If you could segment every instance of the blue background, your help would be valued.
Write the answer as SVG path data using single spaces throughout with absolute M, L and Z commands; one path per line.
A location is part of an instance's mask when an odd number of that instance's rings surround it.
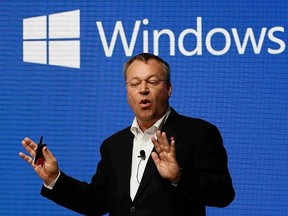
M 179 113 L 208 120 L 218 126 L 222 134 L 229 158 L 229 166 L 236 192 L 236 198 L 230 206 L 223 209 L 208 207 L 207 215 L 279 216 L 288 215 L 288 140 L 287 101 L 288 97 L 287 48 L 281 53 L 274 55 L 268 53 L 268 47 L 278 49 L 278 45 L 269 40 L 266 33 L 260 54 L 255 54 L 250 40 L 243 56 L 238 53 L 231 29 L 236 27 L 242 42 L 247 28 L 252 28 L 258 40 L 262 28 L 266 27 L 267 31 L 276 26 L 282 26 L 286 32 L 277 32 L 276 36 L 287 44 L 287 1 L 210 1 L 206 0 L 186 1 L 125 1 L 0 1 L 0 135 L 0 215 L 78 215 L 55 204 L 39 195 L 42 182 L 31 167 L 19 158 L 18 152 L 22 151 L 21 140 L 27 136 L 38 142 L 40 137 L 44 135 L 44 141 L 57 158 L 61 169 L 70 175 L 84 181 L 90 181 L 99 160 L 99 146 L 104 139 L 132 122 L 133 116 L 127 103 L 122 67 L 128 58 L 118 37 L 112 57 L 106 58 L 95 22 L 101 20 L 109 43 L 116 21 L 122 20 L 126 35 L 129 40 L 136 20 L 149 19 L 149 24 L 144 28 L 152 34 L 152 30 L 172 29 L 177 37 L 186 28 L 196 29 L 196 17 L 202 17 L 203 39 L 212 28 L 225 28 L 232 38 L 230 50 L 225 55 L 215 56 L 208 52 L 203 41 L 203 55 L 185 56 L 176 48 L 175 56 L 170 56 L 167 38 L 161 39 L 159 55 L 171 64 L 173 91 L 170 103 Z M 81 16 L 81 69 L 34 64 L 23 62 L 23 53 L 22 49 L 23 37 L 22 20 L 26 18 L 80 9 Z M 137 39 L 133 55 L 143 52 L 141 34 L 142 28 Z M 223 48 L 223 36 L 213 38 L 213 48 Z M 195 47 L 195 40 L 187 44 L 187 49 Z M 152 41 L 148 51 L 153 52 Z

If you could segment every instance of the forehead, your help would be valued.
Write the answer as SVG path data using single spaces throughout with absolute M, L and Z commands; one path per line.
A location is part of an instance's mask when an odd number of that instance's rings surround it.
M 151 59 L 146 63 L 142 61 L 138 60 L 136 60 L 128 67 L 127 72 L 127 79 L 137 78 L 142 79 L 140 78 L 145 78 L 153 76 L 157 76 L 160 77 L 163 75 L 164 75 L 163 69 L 161 63 L 153 59 Z

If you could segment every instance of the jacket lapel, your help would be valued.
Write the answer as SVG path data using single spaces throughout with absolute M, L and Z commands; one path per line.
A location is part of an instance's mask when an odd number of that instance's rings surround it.
M 130 182 L 131 170 L 132 156 L 133 140 L 134 136 L 133 135 L 130 131 L 130 129 L 127 129 L 123 135 L 119 143 L 123 143 L 123 145 L 118 145 L 119 147 L 120 148 L 116 149 L 119 155 L 120 153 L 121 157 L 121 160 L 117 162 L 120 163 L 122 168 L 121 171 L 121 175 L 118 175 L 119 180 L 121 187 L 118 188 L 121 194 L 125 194 L 130 200 Z
M 142 192 L 146 186 L 150 181 L 153 176 L 158 172 L 153 160 L 151 156 L 149 156 L 147 164 L 140 184 L 134 200 L 135 201 Z M 178 114 L 177 115 L 176 111 L 171 108 L 172 109 L 170 114 L 166 122 L 163 126 L 163 127 L 162 131 L 166 133 L 168 140 L 170 140 L 170 142 L 173 138 L 177 144 L 177 140 L 178 134 L 173 128 L 173 123 Z M 154 147 L 152 151 L 156 151 Z

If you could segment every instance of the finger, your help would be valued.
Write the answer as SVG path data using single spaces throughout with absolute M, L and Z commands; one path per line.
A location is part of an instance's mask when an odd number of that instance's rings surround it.
M 157 139 L 153 136 L 152 135 L 151 139 L 157 153 L 159 154 L 161 151 L 160 145 Z
M 162 136 L 161 131 L 157 130 L 159 131 L 156 132 L 157 140 L 160 145 L 163 144 L 163 140 Z M 164 133 L 164 132 L 163 131 L 163 133 Z
M 25 145 L 30 146 L 34 151 L 35 149 L 36 151 L 37 145 L 34 141 L 27 137 L 22 140 L 27 144 Z
M 162 132 L 158 130 L 156 133 L 157 140 L 156 138 L 152 136 L 152 141 L 154 145 L 156 152 L 159 154 L 163 152 L 169 152 L 170 150 L 170 146 L 165 132 Z
M 22 146 L 27 150 L 25 151 L 29 152 L 32 157 L 36 156 L 35 155 L 35 152 L 37 148 L 37 144 L 36 144 L 30 139 L 26 137 L 26 138 L 23 139 L 21 143 L 22 143 Z
M 176 157 L 176 147 L 175 140 L 173 139 L 170 144 L 170 151 L 171 157 Z
M 33 159 L 25 154 L 21 152 L 19 152 L 19 156 L 28 163 L 32 165 L 33 165 Z
M 169 151 L 170 149 L 169 140 L 168 142 L 167 136 L 165 132 L 162 132 L 161 135 L 161 137 L 163 148 L 165 151 Z
M 165 132 L 159 132 L 159 138 L 158 140 L 160 144 L 160 149 L 161 147 L 162 151 L 169 152 L 170 150 L 170 146 Z

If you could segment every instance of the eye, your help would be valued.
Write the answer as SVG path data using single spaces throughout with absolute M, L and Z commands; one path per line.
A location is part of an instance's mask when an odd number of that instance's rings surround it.
M 149 80 L 147 81 L 148 85 L 153 86 L 158 86 L 159 85 L 159 81 L 157 80 Z
M 139 87 L 140 83 L 139 81 L 133 81 L 129 83 L 129 84 L 131 88 L 135 88 Z

